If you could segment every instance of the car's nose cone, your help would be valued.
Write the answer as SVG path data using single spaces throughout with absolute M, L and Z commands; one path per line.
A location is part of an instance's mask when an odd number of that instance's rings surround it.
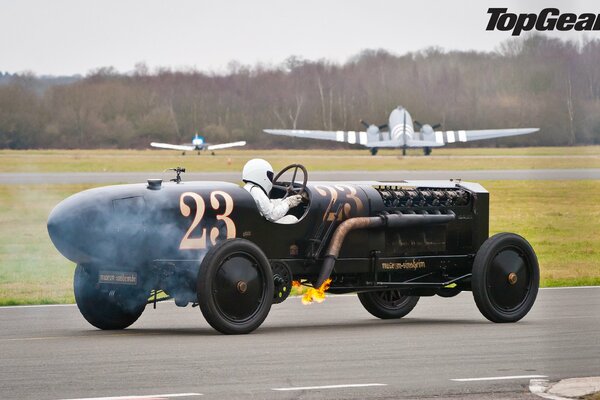
M 84 230 L 77 212 L 78 211 L 70 209 L 66 200 L 57 205 L 52 211 L 49 216 L 47 224 L 48 233 L 54 245 L 61 254 L 72 261 L 77 263 L 86 262 L 86 253 L 82 251 L 80 245 Z

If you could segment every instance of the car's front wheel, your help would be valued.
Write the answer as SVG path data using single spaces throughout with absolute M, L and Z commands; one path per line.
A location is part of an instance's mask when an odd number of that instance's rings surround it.
M 535 302 L 539 286 L 539 268 L 537 258 L 531 245 L 521 236 L 511 233 L 501 233 L 488 238 L 479 249 L 474 260 L 472 276 L 472 289 L 475 302 L 481 313 L 489 320 L 495 322 L 516 322 L 527 314 Z
M 146 306 L 148 295 L 141 289 L 128 287 L 107 289 L 98 283 L 98 271 L 94 268 L 77 265 L 74 276 L 74 292 L 76 303 L 83 317 L 92 325 L 102 330 L 117 330 L 126 328 L 135 322 L 142 314 Z
M 274 288 L 272 271 L 268 259 L 257 245 L 245 239 L 232 239 L 217 244 L 207 252 L 201 264 L 197 283 L 198 303 L 203 314 L 208 323 L 215 329 L 224 334 L 244 334 L 249 333 L 258 328 L 266 318 L 272 305 Z

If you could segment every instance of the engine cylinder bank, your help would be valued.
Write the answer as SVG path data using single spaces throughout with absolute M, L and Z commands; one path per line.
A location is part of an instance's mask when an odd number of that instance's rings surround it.
M 468 205 L 472 199 L 469 192 L 460 188 L 445 188 L 427 189 L 405 188 L 390 186 L 383 186 L 376 188 L 380 195 L 386 208 L 390 209 L 404 209 L 433 207 L 438 208 L 462 206 Z

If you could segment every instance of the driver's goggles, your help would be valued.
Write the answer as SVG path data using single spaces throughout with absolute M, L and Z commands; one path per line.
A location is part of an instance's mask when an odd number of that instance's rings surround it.
M 274 173 L 271 171 L 267 171 L 266 173 L 269 180 L 271 182 L 273 181 Z

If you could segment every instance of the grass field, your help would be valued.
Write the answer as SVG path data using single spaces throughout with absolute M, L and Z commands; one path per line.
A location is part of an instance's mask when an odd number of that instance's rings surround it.
M 424 157 L 419 150 L 410 151 L 407 157 L 400 157 L 400 150 L 383 150 L 376 156 L 370 156 L 367 150 L 338 150 L 334 152 L 326 150 L 233 150 L 218 152 L 213 156 L 206 152 L 199 156 L 192 152 L 185 156 L 176 151 L 164 150 L 44 150 L 17 151 L 5 150 L 0 151 L 0 172 L 26 172 L 30 173 L 51 172 L 157 172 L 177 166 L 184 166 L 191 172 L 228 171 L 240 171 L 247 160 L 256 157 L 267 158 L 277 170 L 293 162 L 303 163 L 310 171 L 340 170 L 456 170 L 525 169 L 578 168 L 600 168 L 600 146 L 581 147 L 496 148 L 452 149 L 435 149 L 432 156 Z
M 481 183 L 491 192 L 491 234 L 502 231 L 511 231 L 521 234 L 531 242 L 539 257 L 543 286 L 570 285 L 600 285 L 600 181 L 490 181 Z M 0 185 L 0 275 L 0 305 L 58 303 L 73 302 L 72 285 L 73 265 L 56 251 L 48 237 L 45 224 L 48 214 L 55 205 L 70 194 L 89 188 L 92 185 Z

